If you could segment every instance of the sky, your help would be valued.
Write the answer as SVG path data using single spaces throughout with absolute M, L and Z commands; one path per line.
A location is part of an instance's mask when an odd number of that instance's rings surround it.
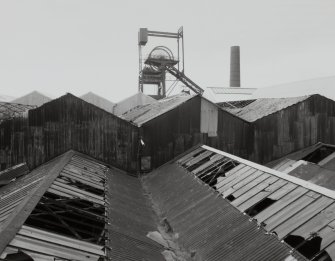
M 68 92 L 78 96 L 91 91 L 116 103 L 138 91 L 138 54 L 137 35 L 139 28 L 143 27 L 157 31 L 176 32 L 181 25 L 184 29 L 185 49 L 185 74 L 203 88 L 210 86 L 218 86 L 227 87 L 229 83 L 230 46 L 239 45 L 241 49 L 241 87 L 262 87 L 284 83 L 335 75 L 335 0 L 234 0 L 192 1 L 171 0 L 167 1 L 153 0 L 125 0 L 121 1 L 109 0 L 0 0 L 0 94 L 18 97 L 35 90 L 45 93 L 52 97 L 57 97 Z M 168 45 L 175 46 L 172 40 L 148 38 L 151 45 Z M 150 44 L 143 52 L 149 52 Z

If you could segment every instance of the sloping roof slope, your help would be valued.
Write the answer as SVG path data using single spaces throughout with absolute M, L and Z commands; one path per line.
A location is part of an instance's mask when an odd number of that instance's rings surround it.
M 293 105 L 303 101 L 309 98 L 311 96 L 300 96 L 302 97 L 286 98 L 266 98 L 258 99 L 253 102 L 242 108 L 230 109 L 232 108 L 222 108 L 225 110 L 249 122 L 253 122 L 268 115 L 272 114 Z
M 162 99 L 154 103 L 144 105 L 140 106 L 134 108 L 122 115 L 120 117 L 126 120 L 134 123 L 139 126 L 175 108 L 196 96 L 194 95 L 181 94 Z
M 27 111 L 31 109 L 36 108 L 36 106 L 32 105 L 27 105 L 12 103 L 4 102 L 0 102 L 0 122 L 3 120 L 10 119 L 16 117 L 22 117 Z
M 48 97 L 44 95 L 37 91 L 34 91 L 21 97 L 15 99 L 10 102 L 15 103 L 17 103 L 27 105 L 31 105 L 40 106 L 45 103 L 51 101 L 51 98 Z
M 253 93 L 258 89 L 254 88 L 233 87 L 207 87 L 205 92 L 205 96 L 210 100 L 215 103 L 218 103 L 230 101 L 237 101 L 253 99 Z
M 330 77 L 326 77 L 307 80 L 287 83 L 270 86 L 262 88 L 258 88 L 253 94 L 253 98 L 272 98 L 293 97 L 307 95 L 319 94 L 328 98 L 335 100 L 335 75 Z
M 115 105 L 114 103 L 92 92 L 89 92 L 79 97 L 89 103 L 93 104 L 94 105 L 111 113 L 113 113 L 113 108 Z
M 106 255 L 104 250 L 106 246 L 107 256 L 113 260 L 141 260 L 156 261 L 165 260 L 162 252 L 166 248 L 146 235 L 153 231 L 157 231 L 157 224 L 152 207 L 143 190 L 139 179 L 116 169 L 112 169 L 101 163 L 85 155 L 72 151 L 70 151 L 39 167 L 27 174 L 17 178 L 7 185 L 0 188 L 0 259 L 9 254 L 21 251 L 38 260 L 54 260 L 54 258 L 64 260 L 98 260 Z M 8 171 L 4 173 L 8 175 Z
M 195 179 L 193 174 L 185 170 L 174 163 L 170 163 L 165 165 L 143 179 L 145 187 L 150 192 L 153 202 L 161 211 L 165 216 L 174 233 L 178 235 L 178 242 L 186 248 L 193 250 L 195 260 L 284 260 L 290 256 L 290 248 L 276 239 L 273 235 L 267 235 L 264 230 L 258 228 L 256 222 L 250 222 L 248 216 L 243 215 L 226 200 L 221 197 L 213 190 L 209 189 L 207 185 Z M 297 254 L 293 260 L 304 260 Z
M 107 173 L 108 191 L 109 191 L 108 198 L 109 206 L 108 210 L 109 216 L 109 238 L 111 248 L 109 252 L 111 260 L 149 260 L 156 261 L 165 260 L 162 254 L 164 247 L 147 237 L 148 232 L 157 230 L 156 222 L 152 208 L 143 190 L 139 179 L 128 175 L 120 171 L 112 169 Z
M 335 219 L 335 191 L 328 189 L 275 170 L 262 166 L 232 155 L 206 146 L 202 146 L 179 160 L 178 164 L 195 177 L 211 186 L 218 194 L 225 198 L 240 211 L 246 213 L 260 226 L 270 233 L 275 234 L 279 240 L 283 240 L 292 247 L 294 251 L 300 252 L 309 259 L 320 260 L 326 256 L 335 258 L 335 234 L 333 230 Z
M 278 160 L 269 163 L 268 166 L 276 170 L 279 170 L 288 174 L 294 176 L 330 189 L 335 190 L 335 146 L 333 145 L 321 143 L 317 143 L 317 144 L 290 154 Z
M 9 102 L 15 99 L 16 98 L 11 96 L 5 95 L 1 95 L 0 93 L 0 101 L 3 102 Z
M 117 103 L 114 108 L 114 111 L 113 111 L 115 115 L 121 115 L 135 107 L 143 105 L 153 103 L 158 101 L 155 99 L 141 92 L 138 92 L 138 93 L 131 96 Z

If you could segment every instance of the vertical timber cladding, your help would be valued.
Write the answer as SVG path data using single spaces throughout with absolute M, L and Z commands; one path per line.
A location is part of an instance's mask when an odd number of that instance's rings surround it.
M 195 145 L 202 142 L 202 139 L 200 131 L 200 107 L 201 99 L 198 95 L 186 102 L 171 110 L 145 123 L 140 127 L 141 137 L 144 143 L 141 148 L 142 164 L 142 169 L 148 169 L 143 166 L 143 159 L 145 159 L 146 164 L 145 165 L 151 168 L 156 168 Z
M 180 105 L 174 109 L 155 118 L 143 124 L 141 128 L 141 136 L 144 142 L 141 153 L 142 159 L 142 169 L 154 168 L 159 166 L 179 155 L 197 144 L 202 143 L 228 152 L 246 158 L 249 156 L 253 143 L 253 137 L 250 124 L 243 120 L 223 110 L 214 104 L 199 96 L 195 97 Z
M 23 117 L 17 117 L 19 118 L 14 118 L 3 121 L 0 124 L 0 171 L 25 161 L 26 149 L 26 133 L 28 126 L 28 119 Z
M 250 123 L 224 110 L 220 109 L 218 112 L 218 137 L 215 139 L 210 139 L 205 144 L 243 158 L 249 158 L 250 154 L 251 154 L 254 142 L 253 127 Z
M 335 102 L 320 95 L 314 95 L 301 102 L 277 112 L 262 118 L 253 123 L 254 127 L 254 142 L 253 151 L 250 155 L 249 159 L 256 162 L 263 164 L 282 157 L 293 152 L 315 144 L 315 143 L 320 142 L 335 144 Z
M 29 111 L 28 160 L 30 167 L 35 167 L 56 156 L 65 152 L 70 149 L 73 149 L 86 154 L 127 171 L 132 172 L 136 172 L 136 167 L 138 148 L 138 128 L 130 123 L 123 120 L 113 115 L 70 94 L 67 94 L 36 109 Z

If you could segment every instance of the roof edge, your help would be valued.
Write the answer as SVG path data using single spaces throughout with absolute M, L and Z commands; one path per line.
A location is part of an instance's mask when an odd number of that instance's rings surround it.
M 55 165 L 48 169 L 49 175 L 34 189 L 30 192 L 31 196 L 26 198 L 10 216 L 4 225 L 4 228 L 1 233 L 0 248 L 0 252 L 1 254 L 10 242 L 15 236 L 30 214 L 36 206 L 46 191 L 51 185 L 65 166 L 71 159 L 75 152 L 73 150 L 69 150 L 69 151 L 41 165 L 31 172 L 37 171 L 40 167 L 53 161 L 60 160 Z
M 286 180 L 303 187 L 314 191 L 325 196 L 335 199 L 335 191 L 328 189 L 301 179 L 295 177 L 285 173 L 283 173 L 267 167 L 239 157 L 213 148 L 205 145 L 201 146 L 201 147 L 205 149 L 219 154 L 232 159 L 249 166 L 268 173 L 278 177 Z

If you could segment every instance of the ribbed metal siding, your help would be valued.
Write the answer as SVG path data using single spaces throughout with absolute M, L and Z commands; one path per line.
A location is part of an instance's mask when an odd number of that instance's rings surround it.
M 204 260 L 283 260 L 290 255 L 290 248 L 286 245 L 277 240 L 274 236 L 265 234 L 264 230 L 257 227 L 257 224 L 249 221 L 248 217 L 242 214 L 225 200 L 217 195 L 211 188 L 194 178 L 193 174 L 190 174 L 174 164 L 170 164 L 161 168 L 145 179 L 145 183 L 148 187 L 152 194 L 153 199 L 165 214 L 175 233 L 179 233 L 179 243 L 190 250 L 193 249 Z M 295 256 L 299 260 L 304 260 L 301 256 Z
M 157 226 L 154 219 L 154 213 L 142 189 L 139 179 L 125 174 L 116 170 L 111 170 L 107 173 L 108 211 L 109 245 L 110 249 L 107 254 L 111 260 L 118 260 L 122 261 L 129 260 L 148 260 L 156 261 L 165 260 L 161 252 L 164 251 L 164 248 L 146 236 L 148 232 L 157 230 Z

